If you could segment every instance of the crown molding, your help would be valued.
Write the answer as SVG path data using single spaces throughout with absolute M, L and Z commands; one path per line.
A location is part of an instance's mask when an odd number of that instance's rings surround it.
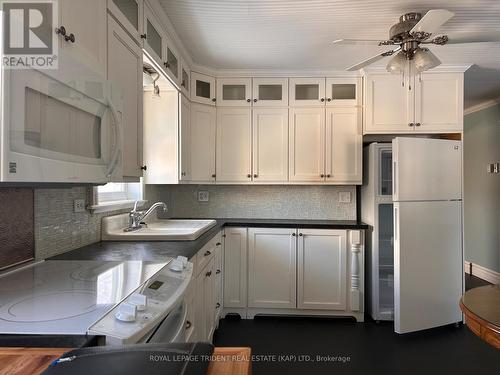
M 464 116 L 467 115 L 486 109 L 494 106 L 500 104 L 500 98 L 495 98 L 497 99 L 488 100 L 476 105 L 470 107 L 465 109 L 464 112 Z

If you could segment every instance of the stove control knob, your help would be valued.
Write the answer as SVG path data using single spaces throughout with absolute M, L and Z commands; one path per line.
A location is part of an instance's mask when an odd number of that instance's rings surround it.
M 126 302 L 124 302 L 119 306 L 118 310 L 115 314 L 116 319 L 123 322 L 134 322 L 136 318 L 137 312 L 137 306 Z
M 130 297 L 128 301 L 130 304 L 137 306 L 137 311 L 142 311 L 146 310 L 147 304 L 147 297 L 144 295 L 139 293 L 135 293 L 130 296 Z

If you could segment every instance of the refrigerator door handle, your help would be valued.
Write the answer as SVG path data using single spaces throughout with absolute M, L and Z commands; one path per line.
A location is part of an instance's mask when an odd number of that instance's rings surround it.
M 392 240 L 394 245 L 394 242 L 398 241 L 399 234 L 399 230 L 398 209 L 396 208 L 394 208 L 394 236 Z
M 397 161 L 394 161 L 393 164 L 393 176 L 392 180 L 393 186 L 393 196 L 396 196 L 397 194 L 397 189 L 396 191 L 397 183 Z

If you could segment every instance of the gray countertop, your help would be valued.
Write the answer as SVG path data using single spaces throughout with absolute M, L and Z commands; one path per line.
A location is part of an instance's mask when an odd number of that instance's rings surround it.
M 92 244 L 55 256 L 48 259 L 85 260 L 122 261 L 129 260 L 159 261 L 167 257 L 174 257 L 181 255 L 191 258 L 195 254 L 219 231 L 225 226 L 242 227 L 296 228 L 337 229 L 368 229 L 368 225 L 357 221 L 317 220 L 275 219 L 217 219 L 217 224 L 194 241 L 143 241 L 137 242 L 125 241 L 105 241 Z

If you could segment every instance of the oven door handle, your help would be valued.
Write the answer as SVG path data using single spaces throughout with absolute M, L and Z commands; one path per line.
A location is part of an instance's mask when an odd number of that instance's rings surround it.
M 106 178 L 111 178 L 113 173 L 118 165 L 121 154 L 121 139 L 122 135 L 121 126 L 121 121 L 117 111 L 110 99 L 108 99 L 108 107 L 110 111 L 112 118 L 112 126 L 114 130 L 114 137 L 115 139 L 113 151 L 112 150 L 110 161 L 106 173 Z

